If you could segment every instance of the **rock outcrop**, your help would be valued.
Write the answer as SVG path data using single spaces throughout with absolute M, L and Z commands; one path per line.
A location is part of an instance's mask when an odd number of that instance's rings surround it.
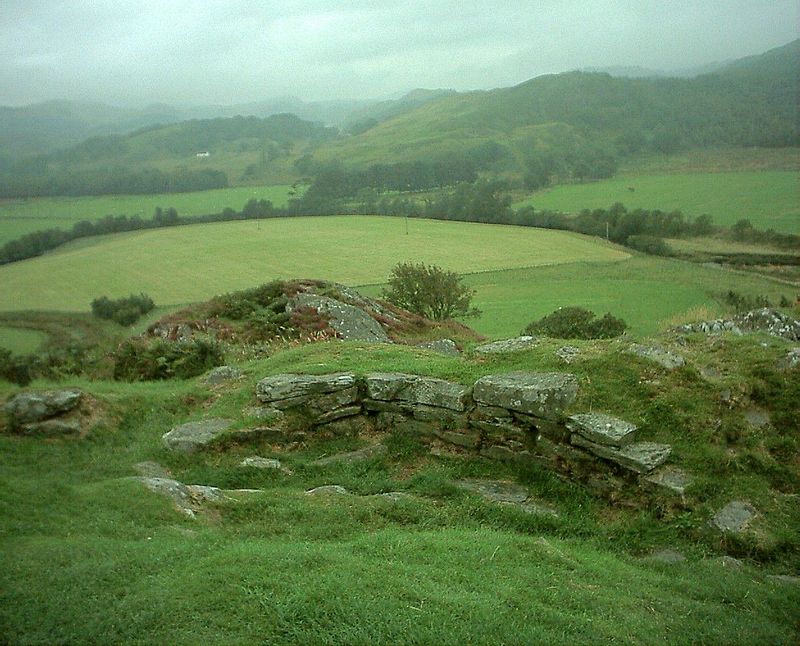
M 26 391 L 19 393 L 6 402 L 4 409 L 9 418 L 12 429 L 23 434 L 50 436 L 77 434 L 81 432 L 82 426 L 79 408 L 85 397 L 81 390 L 72 389 L 41 391 Z
M 288 312 L 300 307 L 312 308 L 322 315 L 329 317 L 329 325 L 336 331 L 338 336 L 344 340 L 384 343 L 390 343 L 391 341 L 385 331 L 377 321 L 361 308 L 332 298 L 311 293 L 303 292 L 296 295 L 290 300 L 286 307 Z
M 172 429 L 162 436 L 162 440 L 165 446 L 171 450 L 186 453 L 192 453 L 204 448 L 226 432 L 233 425 L 233 420 L 220 418 L 213 418 L 183 424 Z
M 477 354 L 502 354 L 526 350 L 536 346 L 539 341 L 536 337 L 530 336 L 521 336 L 514 338 L 501 340 L 478 346 L 473 350 Z

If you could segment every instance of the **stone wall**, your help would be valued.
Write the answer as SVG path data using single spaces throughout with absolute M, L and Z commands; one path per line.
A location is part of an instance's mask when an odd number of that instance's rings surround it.
M 261 404 L 259 415 L 269 423 L 261 431 L 277 441 L 291 442 L 315 436 L 359 435 L 400 431 L 415 434 L 429 444 L 432 451 L 464 452 L 522 465 L 538 465 L 585 484 L 597 492 L 614 499 L 636 486 L 652 487 L 681 496 L 689 478 L 674 467 L 664 466 L 672 450 L 668 445 L 637 441 L 637 426 L 602 413 L 586 413 L 566 416 L 564 412 L 575 400 L 579 386 L 574 376 L 567 373 L 514 372 L 482 377 L 471 387 L 438 379 L 403 373 L 372 373 L 361 377 L 348 373 L 317 375 L 282 374 L 266 378 L 257 383 L 256 394 Z

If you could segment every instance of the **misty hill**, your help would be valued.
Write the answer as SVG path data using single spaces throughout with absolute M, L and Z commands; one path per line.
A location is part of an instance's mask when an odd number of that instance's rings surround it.
M 520 169 L 528 158 L 594 156 L 602 153 L 621 156 L 649 151 L 669 153 L 682 149 L 721 146 L 789 146 L 798 144 L 796 96 L 799 40 L 764 54 L 728 64 L 717 72 L 690 79 L 668 78 L 615 78 L 607 74 L 576 72 L 538 77 L 510 88 L 443 97 L 378 125 L 361 134 L 328 144 L 317 154 L 322 160 L 340 159 L 356 165 L 463 156 L 474 158 L 481 167 L 498 170 Z

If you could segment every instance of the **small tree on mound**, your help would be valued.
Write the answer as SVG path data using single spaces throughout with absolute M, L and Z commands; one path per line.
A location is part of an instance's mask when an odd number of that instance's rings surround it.
M 569 339 L 590 339 L 611 338 L 621 335 L 628 326 L 624 320 L 615 317 L 608 313 L 598 319 L 592 311 L 579 307 L 563 307 L 537 321 L 533 322 L 526 327 L 522 334 L 540 334 L 551 337 Z
M 423 263 L 399 263 L 393 268 L 388 283 L 390 289 L 383 289 L 383 298 L 396 305 L 417 314 L 433 320 L 444 320 L 456 317 L 476 316 L 481 313 L 475 308 L 471 307 L 471 301 L 474 295 L 474 290 L 462 284 L 460 276 L 456 272 L 446 271 L 436 265 L 428 266 Z

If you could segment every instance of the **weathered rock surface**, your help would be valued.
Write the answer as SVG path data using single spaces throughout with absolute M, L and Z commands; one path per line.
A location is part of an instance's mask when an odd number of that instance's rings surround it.
M 762 428 L 770 424 L 770 417 L 768 412 L 762 409 L 756 408 L 751 408 L 744 411 L 744 418 L 750 425 L 756 428 Z
M 569 364 L 576 360 L 580 354 L 580 350 L 576 347 L 567 345 L 559 348 L 555 351 L 556 356 L 563 360 L 565 363 Z
M 79 434 L 82 429 L 80 420 L 75 418 L 62 419 L 58 418 L 54 418 L 20 425 L 17 430 L 26 435 L 33 435 L 50 437 Z
M 348 495 L 349 493 L 345 488 L 339 485 L 324 485 L 305 491 L 306 495 L 314 496 L 325 495 Z
M 237 368 L 230 366 L 220 366 L 210 371 L 205 378 L 205 382 L 210 385 L 215 385 L 240 378 L 243 374 L 242 371 Z
M 567 428 L 572 431 L 595 443 L 608 445 L 616 447 L 621 447 L 632 443 L 635 438 L 637 427 L 630 423 L 603 413 L 594 413 L 574 414 L 567 419 Z
M 478 346 L 473 351 L 478 354 L 500 354 L 512 352 L 522 351 L 536 346 L 539 342 L 538 338 L 531 336 L 522 336 L 509 339 L 501 340 Z
M 573 445 L 585 448 L 595 455 L 609 460 L 623 467 L 638 473 L 648 473 L 665 462 L 671 453 L 671 446 L 650 442 L 640 442 L 627 445 L 621 448 L 617 448 L 592 442 L 577 434 L 573 434 L 570 439 Z
M 645 481 L 679 496 L 683 496 L 688 486 L 693 482 L 693 478 L 686 472 L 674 466 L 665 466 L 654 471 L 644 478 Z
M 645 346 L 638 344 L 632 344 L 628 350 L 630 354 L 653 361 L 668 370 L 673 370 L 685 364 L 685 359 L 680 355 L 659 346 Z
M 283 374 L 265 378 L 259 381 L 256 386 L 256 394 L 261 403 L 272 403 L 287 400 L 299 401 L 301 397 L 313 397 L 353 389 L 356 385 L 355 375 L 348 373 L 336 373 L 324 375 Z M 348 401 L 356 401 L 352 399 Z
M 514 372 L 500 375 L 491 375 L 483 377 L 474 384 L 473 397 L 480 404 L 504 408 L 546 419 L 556 419 L 560 417 L 564 409 L 574 401 L 577 394 L 578 386 L 577 381 L 573 375 L 565 373 L 547 373 Z
M 151 491 L 165 495 L 171 498 L 177 508 L 188 516 L 194 517 L 200 505 L 205 502 L 221 500 L 225 497 L 221 489 L 202 485 L 186 485 L 174 479 L 158 477 L 137 477 L 136 479 Z
M 192 453 L 203 448 L 220 436 L 233 424 L 233 420 L 220 418 L 210 419 L 186 423 L 172 429 L 162 436 L 162 440 L 168 449 L 186 453 Z
M 788 351 L 786 355 L 779 364 L 779 368 L 783 370 L 789 370 L 794 368 L 800 365 L 800 348 L 793 348 Z
M 775 309 L 767 308 L 762 308 L 738 315 L 731 319 L 718 319 L 710 321 L 706 321 L 680 326 L 678 330 L 686 333 L 697 332 L 708 334 L 718 334 L 725 331 L 730 331 L 737 334 L 745 332 L 763 332 L 792 341 L 800 341 L 800 321 Z
M 460 356 L 461 353 L 453 340 L 449 339 L 443 339 L 419 344 L 418 343 L 417 347 L 429 349 L 444 355 L 451 356 Z
M 78 407 L 82 397 L 82 392 L 77 389 L 65 389 L 54 391 L 27 391 L 19 393 L 10 399 L 5 405 L 4 409 L 11 419 L 13 424 L 22 424 L 42 421 L 68 412 Z
M 264 470 L 283 470 L 280 460 L 276 459 L 266 458 L 258 456 L 249 456 L 244 458 L 240 464 L 241 467 L 249 467 Z
M 748 502 L 735 500 L 729 503 L 715 514 L 709 522 L 711 526 L 722 532 L 739 533 L 743 532 L 757 513 L 756 509 Z
M 532 500 L 529 496 L 527 489 L 513 482 L 505 481 L 474 479 L 467 479 L 454 482 L 459 488 L 476 493 L 488 501 L 499 504 L 513 506 L 527 513 L 535 515 L 558 516 L 557 512 L 551 507 L 542 503 Z
M 465 410 L 468 387 L 442 380 L 403 373 L 371 373 L 365 377 L 367 391 L 367 395 L 370 399 L 389 402 L 404 402 L 448 409 L 461 412 Z
M 392 343 L 381 325 L 362 309 L 335 299 L 310 293 L 299 293 L 290 300 L 286 307 L 288 312 L 298 307 L 311 307 L 330 319 L 330 325 L 342 339 L 347 340 L 383 343 Z
M 382 444 L 376 444 L 358 450 L 324 457 L 320 458 L 309 463 L 312 466 L 326 466 L 332 464 L 352 463 L 357 462 L 364 461 L 385 455 L 388 449 Z

